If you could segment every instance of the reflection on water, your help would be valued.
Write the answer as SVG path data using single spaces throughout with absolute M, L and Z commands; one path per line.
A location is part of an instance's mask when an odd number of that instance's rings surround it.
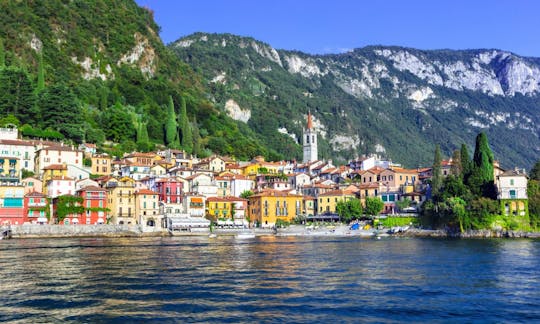
M 234 237 L 220 237 L 213 239 L 202 237 L 148 238 L 12 240 L 0 242 L 0 320 L 28 322 L 106 322 L 110 321 L 131 322 L 163 321 L 188 322 L 254 322 L 391 321 L 540 321 L 539 269 L 540 241 L 526 240 L 449 240 L 332 238 L 268 237 L 237 241 Z

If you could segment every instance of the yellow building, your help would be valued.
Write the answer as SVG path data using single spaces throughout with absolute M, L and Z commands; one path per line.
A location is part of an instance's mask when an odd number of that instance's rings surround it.
M 92 156 L 91 160 L 92 164 L 91 169 L 91 173 L 97 175 L 108 175 L 112 174 L 112 164 L 111 166 L 112 159 L 109 155 L 105 154 L 100 154 Z
M 287 222 L 292 222 L 296 216 L 302 214 L 303 195 L 289 194 L 288 192 L 268 189 L 249 197 L 249 216 L 251 221 L 259 224 L 263 227 L 273 227 L 278 219 Z
M 2 156 L 0 159 L 0 182 L 10 182 L 14 183 L 18 182 L 21 178 L 21 162 L 19 158 L 13 157 L 8 157 Z
M 159 193 L 146 189 L 141 189 L 135 192 L 136 200 L 136 212 L 138 219 L 138 223 L 142 225 L 144 230 L 149 231 L 156 230 L 160 228 L 163 220 L 163 216 L 159 212 Z
M 250 163 L 252 164 L 246 165 L 241 167 L 242 171 L 242 175 L 248 177 L 253 180 L 256 178 L 256 174 L 257 175 L 260 168 L 260 165 L 255 163 Z
M 61 179 L 68 178 L 68 172 L 67 165 L 65 164 L 52 164 L 43 168 L 42 182 L 43 184 L 42 188 L 43 192 L 42 193 L 46 195 L 49 195 L 48 190 L 48 186 L 46 185 L 50 180 L 55 179 Z
M 136 184 L 135 180 L 129 177 L 124 177 L 119 179 L 113 178 L 109 179 L 105 184 L 108 194 L 108 207 L 110 211 L 111 220 L 109 222 L 112 224 L 137 224 L 138 222 L 136 211 L 136 200 L 135 196 Z
M 230 219 L 231 221 L 238 220 L 245 220 L 245 211 L 247 207 L 247 199 L 240 198 L 238 197 L 228 196 L 226 197 L 211 197 L 207 198 L 206 203 L 207 210 L 206 211 L 206 215 L 211 218 L 215 218 L 216 220 L 225 219 Z
M 354 192 L 350 190 L 333 190 L 319 195 L 318 202 L 318 214 L 331 213 L 335 213 L 337 204 L 340 201 L 347 201 L 352 199 L 356 199 L 356 196 Z

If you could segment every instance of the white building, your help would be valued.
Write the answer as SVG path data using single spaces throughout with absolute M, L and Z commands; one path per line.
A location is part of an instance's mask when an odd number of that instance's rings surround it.
M 497 176 L 496 182 L 499 200 L 504 199 L 527 199 L 527 184 L 528 180 L 526 174 L 517 170 L 511 170 L 503 173 Z
M 79 169 L 83 169 L 83 160 L 84 156 L 82 151 L 76 150 L 69 146 L 61 144 L 57 146 L 51 146 L 42 148 L 36 151 L 34 172 L 41 176 L 43 172 L 43 168 L 49 165 L 54 164 L 61 164 L 72 165 L 78 167 Z
M 318 160 L 317 134 L 313 126 L 312 117 L 310 112 L 308 112 L 306 128 L 303 131 L 303 163 L 312 162 Z
M 52 198 L 55 198 L 59 196 L 66 195 L 74 195 L 76 190 L 75 187 L 75 181 L 73 178 L 65 177 L 54 177 L 48 181 L 45 185 L 47 188 L 47 195 Z
M 20 140 L 14 139 L 0 139 L 0 155 L 7 157 L 12 157 L 19 158 L 21 163 L 20 169 L 25 169 L 29 171 L 34 171 L 34 162 L 36 149 L 33 143 L 29 141 Z

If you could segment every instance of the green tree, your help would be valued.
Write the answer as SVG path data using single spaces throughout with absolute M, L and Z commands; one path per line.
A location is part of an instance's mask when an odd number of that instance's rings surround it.
M 67 216 L 72 215 L 79 215 L 83 213 L 86 209 L 82 206 L 83 198 L 81 197 L 69 195 L 63 195 L 58 197 L 57 196 L 57 201 L 56 205 L 57 205 L 56 213 L 57 219 L 59 223 L 63 221 Z
M 358 217 L 362 215 L 362 207 L 359 199 L 350 199 L 345 201 L 339 201 L 336 205 L 336 211 L 342 221 L 347 222 L 347 223 Z
M 481 133 L 477 135 L 474 155 L 473 160 L 473 167 L 471 175 L 469 179 L 469 186 L 472 192 L 478 196 L 481 196 L 494 199 L 496 193 L 494 185 L 494 171 L 493 167 L 494 157 L 489 145 L 487 137 L 485 133 Z
M 466 144 L 462 144 L 461 146 L 460 153 L 460 160 L 462 169 L 462 173 L 461 177 L 462 177 L 464 183 L 468 183 L 468 179 L 471 174 L 472 170 L 472 161 L 471 161 L 467 146 Z
M 400 211 L 402 211 L 406 208 L 410 207 L 412 202 L 410 198 L 406 197 L 405 198 L 396 202 L 396 205 Z
M 250 190 L 245 190 L 247 191 L 243 191 L 240 195 L 241 198 L 247 199 L 253 195 L 254 193 Z
M 43 129 L 49 127 L 57 130 L 65 136 L 78 142 L 82 142 L 84 135 L 83 119 L 75 96 L 68 87 L 62 84 L 56 84 L 47 88 L 42 92 L 41 103 L 41 112 Z
M 137 123 L 138 124 L 137 131 L 137 142 L 136 140 L 137 149 L 144 152 L 151 150 L 151 147 L 148 134 L 147 126 L 147 122 L 142 121 L 141 118 L 137 118 L 139 119 Z
M 169 101 L 167 113 L 167 119 L 165 127 L 166 144 L 170 146 L 175 142 L 175 138 L 178 136 L 177 131 L 176 117 L 173 100 L 171 96 L 169 96 Z
M 528 197 L 529 216 L 531 227 L 536 230 L 538 230 L 540 225 L 540 181 L 538 180 L 532 179 L 528 181 L 527 193 Z
M 456 176 L 457 177 L 462 177 L 463 170 L 461 162 L 461 154 L 460 150 L 454 150 L 452 157 L 451 172 L 451 174 Z
M 463 233 L 465 230 L 470 228 L 470 220 L 468 216 L 468 213 L 466 209 L 466 202 L 462 199 L 458 197 L 452 197 L 447 200 L 449 206 L 454 220 L 458 222 L 460 230 Z
M 198 125 L 196 119 L 197 118 L 195 118 L 192 125 L 193 141 L 193 149 L 192 153 L 193 155 L 197 156 L 200 154 L 201 150 L 201 138 Z
M 116 104 L 108 108 L 102 115 L 102 123 L 105 134 L 107 138 L 115 142 L 120 142 L 128 140 L 132 140 L 135 136 L 135 131 L 131 120 L 131 116 L 121 104 L 118 101 Z
M 378 197 L 367 197 L 366 196 L 365 201 L 364 213 L 371 216 L 375 216 L 380 214 L 384 207 L 384 202 Z
M 41 52 L 39 56 L 38 69 L 38 76 L 37 80 L 36 93 L 40 93 L 41 91 L 45 89 L 45 75 L 44 70 L 43 55 Z
M 535 164 L 529 173 L 529 178 L 527 190 L 528 198 L 529 215 L 531 227 L 537 231 L 540 227 L 540 160 L 535 163 Z
M 35 108 L 35 101 L 36 99 L 32 84 L 28 75 L 23 69 L 14 67 L 8 67 L 0 69 L 0 114 L 5 115 L 12 114 L 23 123 L 33 123 L 37 112 Z
M 184 150 L 188 153 L 192 153 L 193 149 L 193 136 L 191 126 L 187 116 L 186 102 L 183 96 L 181 99 L 181 111 L 179 117 L 179 125 L 181 128 L 181 145 Z
M 20 126 L 20 122 L 15 116 L 10 114 L 4 117 L 0 118 L 0 127 L 4 127 L 11 124 L 12 125 L 14 125 L 18 127 Z
M 0 38 L 0 69 L 5 67 L 5 50 L 4 46 L 3 39 Z
M 441 156 L 440 147 L 439 145 L 436 145 L 434 156 L 434 160 L 432 168 L 432 176 L 431 183 L 432 193 L 433 197 L 437 197 L 439 195 L 442 184 L 442 177 L 441 164 L 442 160 Z
M 540 160 L 538 160 L 534 165 L 532 169 L 531 169 L 529 173 L 529 177 L 531 180 L 535 180 L 540 181 Z

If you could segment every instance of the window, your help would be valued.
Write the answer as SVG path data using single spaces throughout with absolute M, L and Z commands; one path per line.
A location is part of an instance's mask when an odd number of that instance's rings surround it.
M 516 194 L 516 190 L 511 190 L 509 191 L 510 197 L 511 199 L 515 199 L 517 198 Z
M 514 186 L 514 179 L 510 179 L 510 185 L 513 186 Z

